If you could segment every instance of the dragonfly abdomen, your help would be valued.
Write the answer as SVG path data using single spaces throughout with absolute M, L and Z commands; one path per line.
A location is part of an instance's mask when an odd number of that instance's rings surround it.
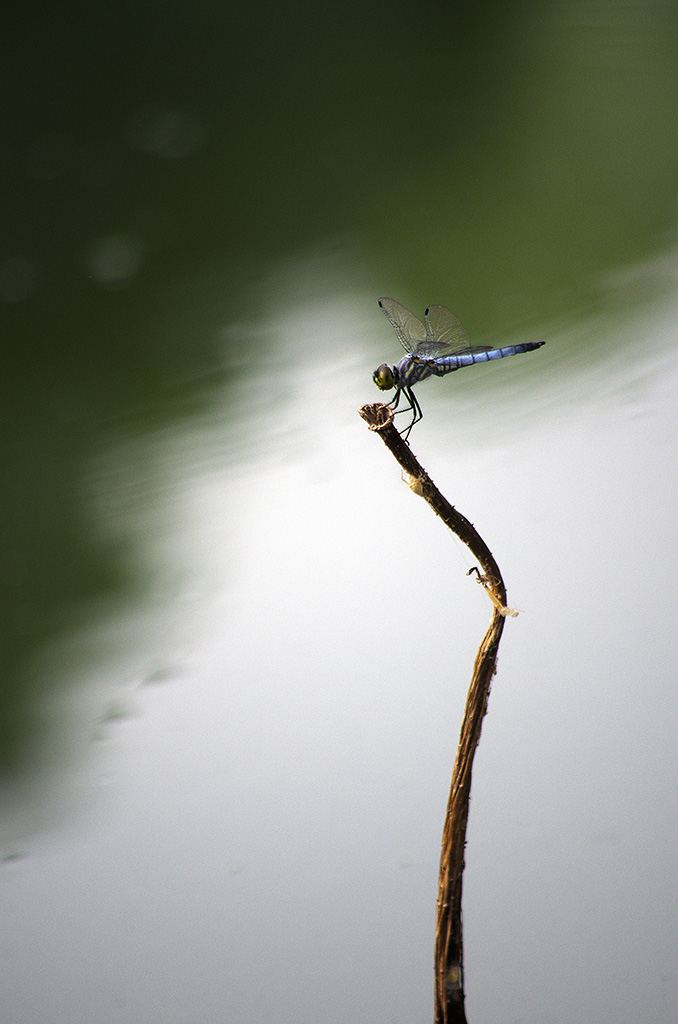
M 542 346 L 545 342 L 541 341 L 490 349 L 485 351 L 461 353 L 440 357 L 435 360 L 435 368 L 429 371 L 437 375 L 442 375 L 465 366 L 497 359 L 534 350 Z

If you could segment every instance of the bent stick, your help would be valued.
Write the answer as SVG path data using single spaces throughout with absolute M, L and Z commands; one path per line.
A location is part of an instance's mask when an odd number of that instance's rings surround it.
M 358 412 L 373 431 L 378 433 L 401 467 L 412 490 L 424 498 L 433 510 L 470 550 L 481 566 L 482 573 L 476 569 L 479 581 L 483 584 L 494 605 L 492 621 L 480 645 L 473 669 L 452 776 L 442 840 L 437 905 L 434 961 L 435 971 L 435 1024 L 465 1024 L 463 973 L 462 895 L 465 841 L 469 809 L 473 759 L 480 737 L 506 614 L 506 591 L 500 571 L 489 549 L 472 524 L 444 498 L 393 425 L 393 412 L 387 405 L 377 403 L 363 406 Z

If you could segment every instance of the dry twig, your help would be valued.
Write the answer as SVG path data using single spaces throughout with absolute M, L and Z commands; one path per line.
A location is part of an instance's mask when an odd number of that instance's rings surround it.
M 517 614 L 507 607 L 505 586 L 499 569 L 489 549 L 472 524 L 444 498 L 393 425 L 393 412 L 388 405 L 378 403 L 363 406 L 358 412 L 371 428 L 379 434 L 402 468 L 406 481 L 412 490 L 425 499 L 439 517 L 467 545 L 482 569 L 472 568 L 494 604 L 492 620 L 477 653 L 467 699 L 453 771 L 442 840 L 437 907 L 435 945 L 435 1024 L 465 1024 L 463 973 L 462 890 L 465 841 L 469 809 L 473 759 L 480 737 L 483 717 L 486 713 L 492 679 L 495 672 L 499 644 L 506 616 Z

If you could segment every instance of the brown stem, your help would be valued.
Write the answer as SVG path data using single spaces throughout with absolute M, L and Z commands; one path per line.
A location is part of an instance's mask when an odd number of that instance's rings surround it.
M 475 569 L 478 577 L 493 601 L 494 609 L 492 620 L 477 654 L 467 699 L 453 771 L 442 840 L 437 907 L 435 945 L 435 1024 L 465 1024 L 463 973 L 462 890 L 465 841 L 469 809 L 473 759 L 480 739 L 483 718 L 486 713 L 492 678 L 496 670 L 497 653 L 506 615 L 506 592 L 500 571 L 489 549 L 472 524 L 444 498 L 393 425 L 393 412 L 387 404 L 369 404 L 358 411 L 371 428 L 379 434 L 402 468 L 411 489 L 424 498 L 443 521 L 467 546 L 480 564 L 482 573 Z

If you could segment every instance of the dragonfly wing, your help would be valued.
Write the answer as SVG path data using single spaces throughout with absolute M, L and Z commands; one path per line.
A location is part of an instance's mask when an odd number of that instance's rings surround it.
M 378 300 L 382 310 L 390 322 L 401 344 L 407 353 L 412 354 L 426 339 L 426 330 L 423 323 L 408 310 L 391 298 L 383 297 Z
M 433 357 L 469 351 L 470 336 L 457 317 L 445 307 L 440 305 L 430 305 L 425 312 L 426 338 L 424 345 L 420 346 L 418 354 Z

